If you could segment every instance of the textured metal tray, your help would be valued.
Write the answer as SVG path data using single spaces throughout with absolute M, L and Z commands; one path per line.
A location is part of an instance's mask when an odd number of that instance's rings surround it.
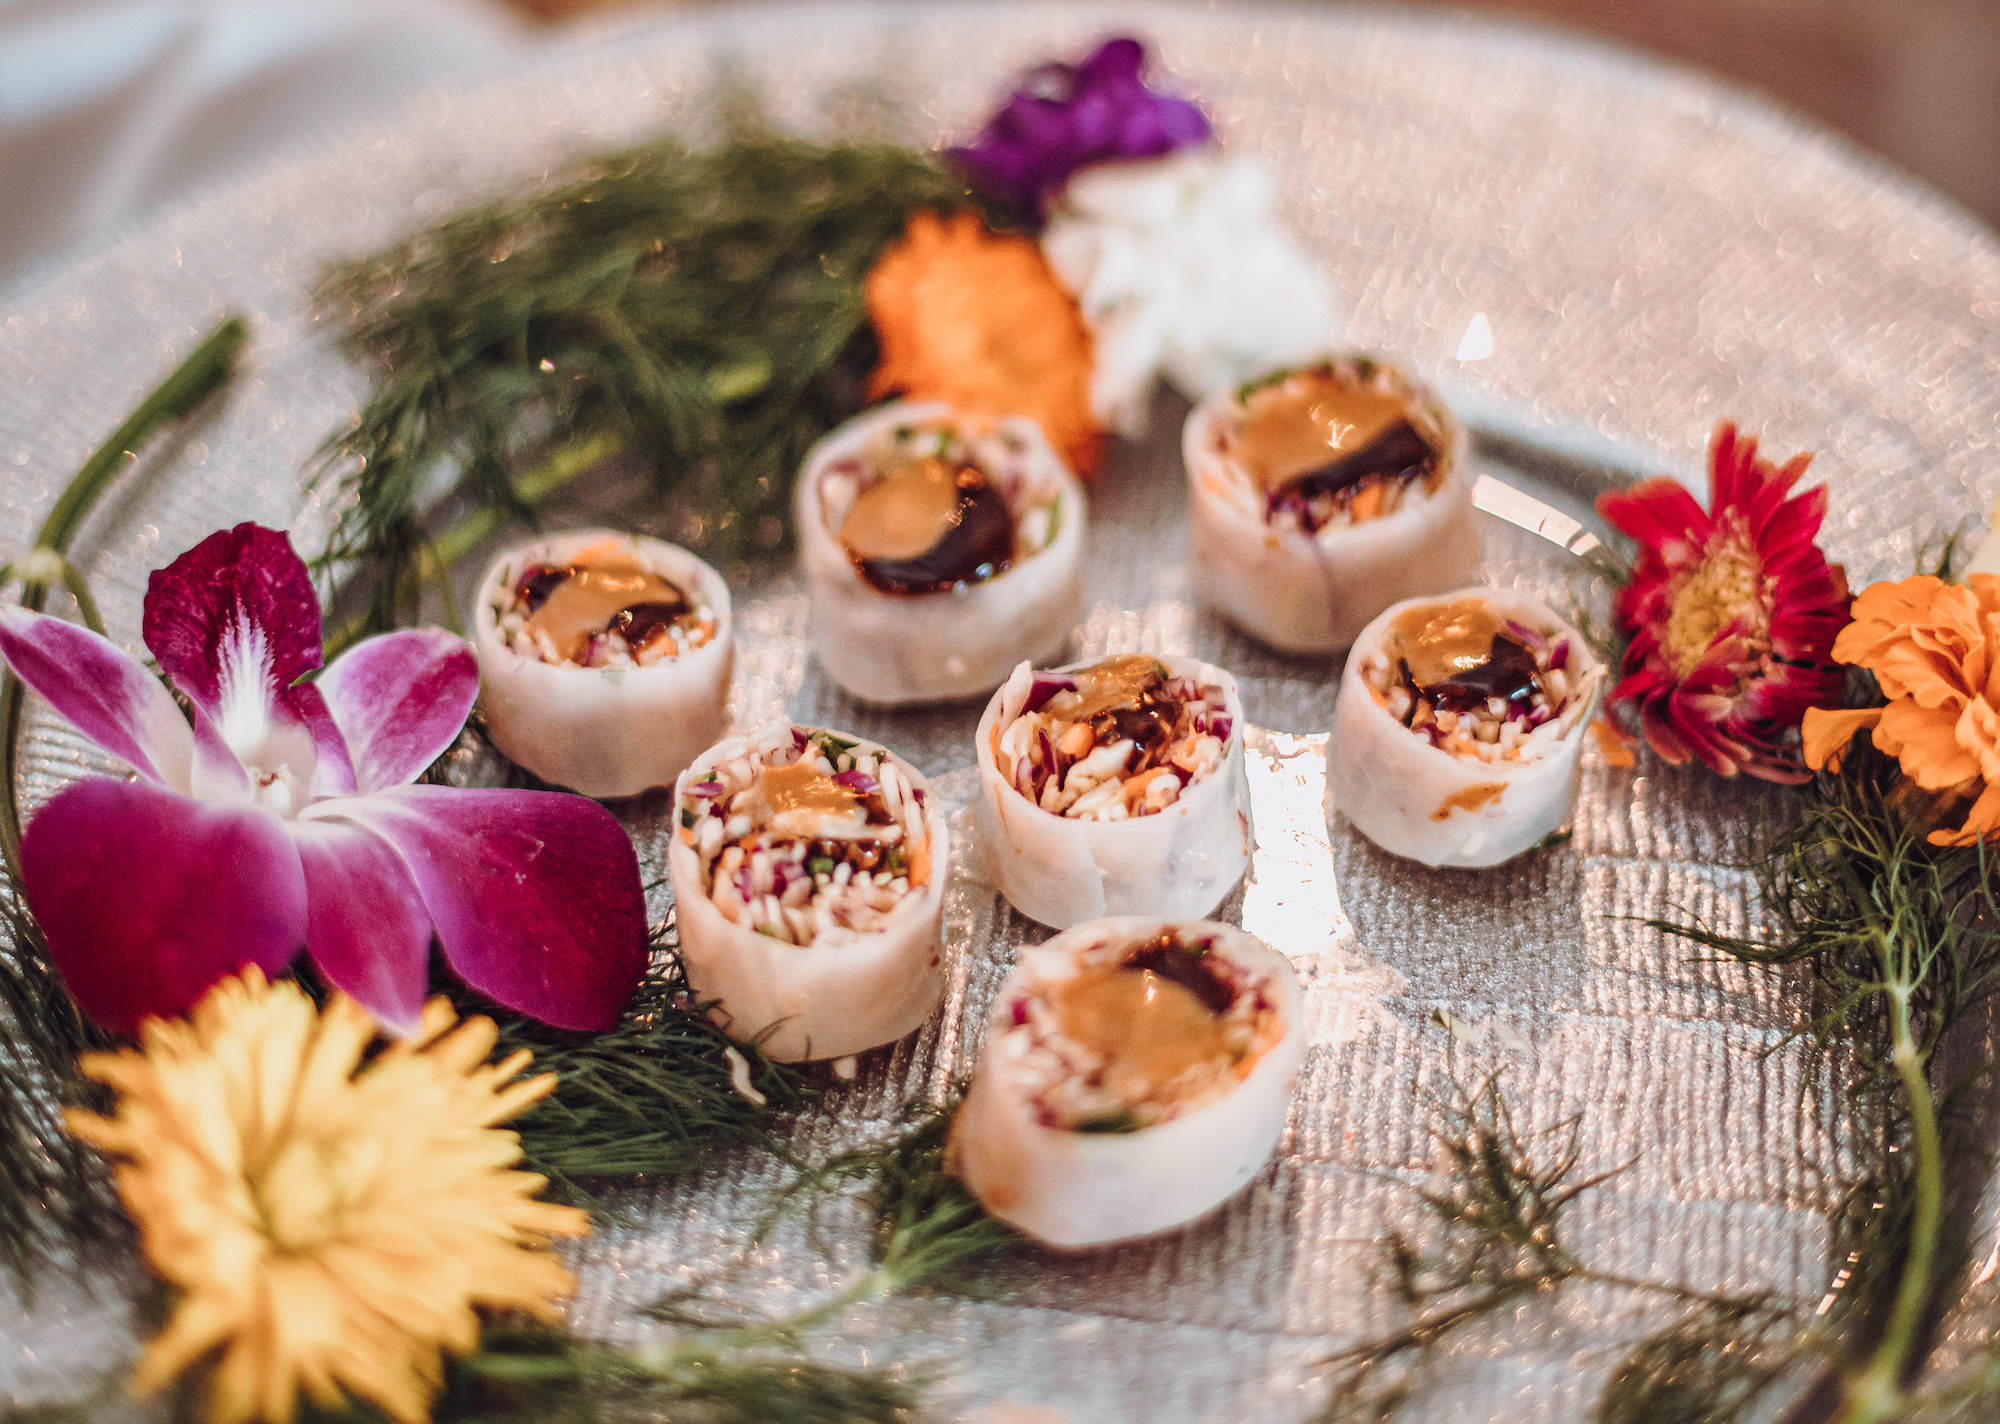
M 67 474 L 177 352 L 226 307 L 253 314 L 252 376 L 206 425 L 147 458 L 87 528 L 82 552 L 114 632 L 135 645 L 144 574 L 216 527 L 255 517 L 317 544 L 331 512 L 301 491 L 297 470 L 363 390 L 301 310 L 315 268 L 497 187 L 535 181 L 565 157 L 667 126 L 704 131 L 706 78 L 726 59 L 767 90 L 782 121 L 808 133 L 862 120 L 917 143 L 965 131 L 1015 69 L 1117 27 L 1151 35 L 1168 69 L 1212 104 L 1227 142 L 1266 154 L 1283 177 L 1287 212 L 1334 272 L 1358 342 L 1401 355 L 1481 428 L 1478 469 L 1580 514 L 1601 483 L 1642 468 L 1697 474 L 1709 427 L 1734 414 L 1782 453 L 1815 447 L 1834 496 L 1827 542 L 1858 582 L 1906 570 L 1916 539 L 1983 509 L 2000 476 L 2000 243 L 1955 209 L 1816 132 L 1698 77 L 1539 33 L 1456 18 L 1361 9 L 859 5 L 701 10 L 629 21 L 495 80 L 438 92 L 217 189 L 8 294 L 0 324 L 0 553 L 19 550 Z M 1308 979 L 1313 1038 L 1279 1160 L 1221 1213 L 1173 1237 L 1076 1257 L 1030 1252 L 1005 1270 L 996 1300 L 925 1297 L 857 1309 L 822 1344 L 830 1356 L 934 1371 L 947 1416 L 1011 1395 L 1094 1420 L 1294 1420 L 1318 1402 L 1317 1359 L 1385 1316 L 1369 1268 L 1378 1232 L 1412 1217 L 1406 1190 L 1429 1171 L 1424 1096 L 1446 1064 L 1432 1009 L 1495 1028 L 1474 1059 L 1504 1062 L 1528 1127 L 1583 1112 L 1585 1169 L 1637 1163 L 1577 1206 L 1575 1242 L 1607 1270 L 1812 1294 L 1825 1279 L 1822 1168 L 1839 1166 L 1841 1110 L 1830 1095 L 1795 1113 L 1803 1059 L 1780 1040 L 1802 1013 L 1796 984 L 1708 962 L 1624 917 L 1694 910 L 1727 927 L 1747 923 L 1746 830 L 1777 796 L 1644 760 L 1631 771 L 1588 760 L 1573 841 L 1492 872 L 1431 872 L 1394 861 L 1322 814 L 1323 749 L 1337 665 L 1274 657 L 1197 610 L 1185 572 L 1177 409 L 1164 406 L 1151 439 L 1121 448 L 1095 488 L 1082 656 L 1132 649 L 1195 653 L 1236 672 L 1252 723 L 1258 848 L 1250 880 L 1225 909 L 1294 958 Z M 625 1191 L 611 1226 L 577 1249 L 576 1326 L 621 1341 L 655 1332 L 632 1309 L 692 1279 L 725 1270 L 744 1304 L 788 1310 L 837 1285 L 863 1261 L 860 1219 L 839 1206 L 745 1256 L 746 1230 L 781 1171 L 748 1155 L 724 1171 Z M 1623 1300 L 1579 1290 L 1466 1338 L 1410 1417 L 1438 1421 L 1578 1419 L 1645 1313 Z M 984 1006 L 1017 943 L 1043 936 L 962 871 L 948 900 L 953 978 L 942 1012 L 913 1040 L 873 1055 L 796 1128 L 815 1153 L 885 1132 L 906 1097 L 934 1097 L 974 1060 Z M 731 710 L 744 726 L 781 714 L 848 727 L 893 745 L 963 798 L 976 706 L 891 715 L 854 706 L 820 677 L 802 642 L 806 594 L 788 569 L 736 574 L 742 652 Z M 69 1283 L 0 1313 L 0 1400 L 56 1397 L 132 1346 L 128 1279 Z M 1575 562 L 1547 541 L 1486 518 L 1485 578 L 1567 600 Z M 23 769 L 30 805 L 99 760 L 38 708 Z M 1495 335 L 1490 356 L 1460 362 L 1460 339 L 1476 315 Z M 649 863 L 660 858 L 657 807 L 632 814 Z

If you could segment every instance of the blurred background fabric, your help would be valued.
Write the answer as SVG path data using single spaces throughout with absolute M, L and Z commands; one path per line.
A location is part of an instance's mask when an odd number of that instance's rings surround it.
M 488 65 L 528 39 L 522 17 L 486 0 L 0 0 L 0 281 L 41 257 L 110 228 L 122 219 L 323 128 L 348 111 L 448 73 Z
M 0 283 L 154 205 L 325 128 L 343 113 L 551 41 L 577 16 L 633 0 L 0 0 Z M 1708 68 L 1816 118 L 1917 173 L 1991 222 L 2000 223 L 2000 0 L 1495 0 L 1458 0 L 1458 7 L 1544 21 Z

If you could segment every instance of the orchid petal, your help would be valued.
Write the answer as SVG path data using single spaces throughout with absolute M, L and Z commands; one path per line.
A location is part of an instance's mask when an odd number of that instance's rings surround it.
M 328 818 L 290 821 L 286 827 L 300 856 L 308 896 L 306 944 L 314 963 L 327 982 L 367 1007 L 386 1027 L 406 1035 L 417 1027 L 427 992 L 432 925 L 407 866 L 392 846 L 365 828 Z
M 173 683 L 212 719 L 223 740 L 245 764 L 270 773 L 287 772 L 303 786 L 314 781 L 352 784 L 341 770 L 346 754 L 318 692 L 299 681 L 320 667 L 321 612 L 306 569 L 283 533 L 247 523 L 212 535 L 150 578 L 143 620 L 144 640 Z M 314 776 L 322 759 L 331 762 L 326 772 Z
M 314 684 L 324 698 L 353 758 L 356 793 L 365 794 L 411 782 L 455 741 L 478 694 L 478 666 L 470 646 L 459 637 L 435 628 L 394 632 L 360 642 L 333 662 Z
M 189 788 L 194 744 L 187 722 L 167 689 L 137 660 L 101 635 L 50 616 L 15 607 L 0 612 L 0 652 L 16 676 L 100 747 L 123 760 L 152 781 L 185 793 Z
M 234 752 L 229 748 L 207 714 L 200 706 L 190 704 L 194 752 L 189 791 L 197 800 L 218 803 L 248 803 L 252 798 L 253 787 L 248 772 Z
M 645 915 L 635 853 L 618 820 L 594 802 L 568 794 L 412 785 L 315 806 L 307 816 L 344 818 L 366 827 L 394 846 L 409 867 L 448 961 L 464 981 L 500 1003 L 560 1028 L 600 1031 L 613 1026 L 647 966 Z
M 106 1028 L 132 1035 L 147 1016 L 174 1017 L 186 1013 L 217 980 L 252 963 L 274 976 L 293 958 L 306 933 L 306 890 L 298 856 L 277 816 L 260 808 L 205 805 L 152 784 L 89 776 L 60 792 L 31 821 L 21 847 L 23 886 L 29 906 L 47 936 L 51 956 L 81 1008 Z

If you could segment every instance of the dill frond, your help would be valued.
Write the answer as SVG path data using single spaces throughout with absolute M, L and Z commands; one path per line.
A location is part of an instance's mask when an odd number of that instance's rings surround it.
M 949 1167 L 949 1132 L 963 1094 L 962 1085 L 953 1089 L 942 1107 L 914 1103 L 905 1107 L 906 1128 L 898 1135 L 845 1152 L 803 1170 L 778 1196 L 756 1235 L 764 1236 L 799 1203 L 817 1204 L 845 1185 L 861 1186 L 863 1204 L 875 1220 L 875 1255 L 881 1291 L 904 1292 L 920 1288 L 976 1290 L 975 1269 L 1021 1244 L 1023 1237 L 989 1215 Z
M 1496 1069 L 1467 1088 L 1454 1078 L 1451 1093 L 1431 1100 L 1436 1163 L 1431 1181 L 1418 1190 L 1429 1228 L 1420 1239 L 1392 1231 L 1382 1241 L 1382 1275 L 1410 1318 L 1401 1327 L 1356 1342 L 1328 1357 L 1330 1391 L 1320 1424 L 1386 1424 L 1423 1384 L 1425 1367 L 1453 1335 L 1576 1283 L 1590 1283 L 1674 1302 L 1685 1310 L 1679 1335 L 1657 1337 L 1635 1354 L 1607 1394 L 1598 1417 L 1606 1424 L 1635 1424 L 1639 1419 L 1681 1419 L 1683 1415 L 1610 1412 L 1649 1387 L 1648 1404 L 1673 1404 L 1672 1386 L 1704 1358 L 1703 1322 L 1728 1322 L 1768 1332 L 1795 1312 L 1793 1306 L 1766 1292 L 1736 1294 L 1618 1275 L 1591 1267 L 1563 1242 L 1562 1214 L 1578 1197 L 1629 1169 L 1629 1162 L 1593 1175 L 1579 1176 L 1581 1114 L 1528 1134 L 1517 1130 Z M 1659 1367 L 1671 1365 L 1676 1373 L 1661 1377 Z
M 1775 931 L 1763 937 L 1726 936 L 1702 926 L 1655 920 L 1654 926 L 1749 965 L 1807 965 L 1816 990 L 1806 1030 L 1820 1068 L 1837 1058 L 1860 1129 L 1853 1144 L 1861 1159 L 1833 1215 L 1833 1278 L 1824 1317 L 1800 1326 L 1792 1341 L 1746 1338 L 1727 1363 L 1686 1377 L 1677 1388 L 1688 1419 L 1733 1420 L 1730 1401 L 1756 1384 L 1760 1351 L 1792 1364 L 1809 1356 L 1841 1366 L 1845 1421 L 1879 1421 L 1905 1412 L 1907 1383 L 1964 1260 L 1964 1220 L 1973 1203 L 1947 1182 L 1946 1163 L 1978 1149 L 1969 1139 L 1964 1101 L 1992 1065 L 1984 1056 L 1951 1079 L 1938 1049 L 2000 985 L 2000 910 L 1992 891 L 1993 851 L 1988 846 L 1935 847 L 1925 837 L 1948 807 L 1899 775 L 1895 762 L 1874 749 L 1864 732 L 1849 750 L 1839 774 L 1821 774 L 1802 794 L 1798 821 L 1775 838 L 1761 862 L 1761 901 Z M 1671 1366 L 1675 1342 L 1663 1335 L 1633 1358 Z M 1857 702 L 1879 701 L 1869 686 L 1856 686 Z
M 1417 1191 L 1431 1228 L 1426 1240 L 1392 1232 L 1382 1240 L 1382 1266 L 1390 1287 L 1411 1318 L 1398 1329 L 1354 1343 L 1329 1356 L 1330 1391 L 1321 1424 L 1378 1424 L 1391 1418 L 1418 1387 L 1422 1364 L 1452 1335 L 1585 1274 L 1583 1265 L 1563 1246 L 1560 1230 L 1562 1212 L 1579 1194 L 1622 1170 L 1573 1181 L 1579 1158 L 1579 1117 L 1523 1137 L 1516 1129 L 1496 1069 L 1468 1089 L 1454 1082 L 1452 1093 L 1432 1100 L 1436 1168 L 1431 1182 Z
M 445 1361 L 443 1385 L 432 1407 L 432 1424 L 514 1424 L 528 1419 L 555 1424 L 602 1424 L 608 1420 L 699 1420 L 706 1424 L 914 1424 L 921 1414 L 922 1386 L 894 1368 L 847 1369 L 812 1360 L 794 1350 L 741 1351 L 678 1341 L 626 1349 L 587 1341 L 554 1326 L 510 1320 L 489 1325 L 476 1352 Z M 351 1401 L 337 1411 L 300 1400 L 301 1424 L 389 1424 L 384 1415 L 364 1402 Z M 71 1415 L 55 1415 L 49 1424 L 63 1424 Z
M 105 1045 L 105 1037 L 81 1014 L 53 967 L 38 924 L 9 893 L 0 902 L 8 943 L 0 948 L 0 1023 L 5 1030 L 0 1046 L 0 1267 L 24 1293 L 31 1291 L 40 1269 L 127 1243 L 130 1231 L 96 1154 L 67 1135 L 61 1126 L 61 1103 L 81 1091 L 72 1072 L 79 1054 Z
M 890 144 L 818 144 L 781 137 L 747 120 L 720 146 L 697 153 L 670 137 L 588 160 L 545 190 L 464 211 L 384 251 L 331 268 L 313 291 L 313 308 L 339 331 L 342 349 L 374 374 L 375 386 L 353 425 L 329 438 L 316 462 L 316 479 L 348 500 L 321 566 L 356 578 L 368 597 L 354 634 L 387 629 L 416 607 L 424 572 L 436 577 L 482 533 L 534 517 L 539 500 L 614 449 L 651 469 L 649 503 L 675 493 L 692 509 L 681 540 L 731 557 L 772 550 L 785 541 L 792 477 L 811 443 L 862 405 L 862 383 L 875 355 L 861 290 L 868 268 L 916 208 L 962 208 L 973 201 L 962 181 L 927 154 Z M 442 473 L 449 487 L 436 511 L 425 508 Z
M 676 959 L 655 957 L 659 967 L 644 980 L 617 1028 L 602 1034 L 568 1033 L 482 1002 L 475 1010 L 493 1015 L 500 1031 L 497 1054 L 525 1047 L 534 1053 L 534 1071 L 555 1073 L 557 1089 L 514 1123 L 521 1135 L 524 1168 L 542 1173 L 564 1196 L 590 1202 L 589 1183 L 643 1176 L 668 1176 L 715 1166 L 723 1153 L 744 1146 L 782 1152 L 782 1145 L 770 1130 L 772 1112 L 801 1103 L 808 1091 L 796 1070 L 774 1063 L 749 1046 L 735 1045 L 699 1011 Z M 771 1104 L 762 1107 L 736 1091 L 725 1052 L 733 1046 L 750 1061 L 752 1084 Z M 655 951 L 670 948 L 670 925 L 655 929 Z
M 1698 1302 L 1667 1328 L 1641 1342 L 1610 1377 L 1595 1409 L 1596 1424 L 1737 1424 L 1812 1348 L 1812 1338 L 1794 1329 L 1795 1312 L 1773 1298 L 1754 1296 Z

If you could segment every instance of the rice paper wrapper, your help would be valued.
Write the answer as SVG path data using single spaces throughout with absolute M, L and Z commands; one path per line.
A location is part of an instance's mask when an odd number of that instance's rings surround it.
M 1507 618 L 1570 641 L 1569 668 L 1580 672 L 1598 665 L 1581 635 L 1533 596 L 1512 590 L 1470 589 L 1441 597 L 1408 599 L 1387 609 L 1364 630 L 1345 666 L 1329 746 L 1329 819 L 1335 810 L 1382 849 L 1429 866 L 1484 867 L 1501 863 L 1528 850 L 1565 825 L 1572 814 L 1581 775 L 1581 758 L 1599 687 L 1568 730 L 1531 763 L 1477 762 L 1454 756 L 1404 726 L 1375 700 L 1363 677 L 1364 654 L 1385 644 L 1393 620 L 1410 607 L 1477 595 Z
M 1324 527 L 1316 534 L 1271 526 L 1262 489 L 1222 449 L 1223 422 L 1235 399 L 1233 390 L 1210 395 L 1191 411 L 1183 431 L 1183 458 L 1188 477 L 1189 562 L 1192 582 L 1201 599 L 1252 637 L 1280 651 L 1303 654 L 1333 653 L 1350 647 L 1370 621 L 1392 602 L 1458 588 L 1474 577 L 1480 547 L 1466 471 L 1469 440 L 1461 421 L 1420 391 L 1451 436 L 1438 486 L 1427 493 L 1414 489 L 1395 512 L 1354 525 Z
M 1040 661 L 1061 656 L 1083 614 L 1082 547 L 1088 505 L 1081 486 L 1033 419 L 1015 416 L 999 422 L 998 430 L 1023 442 L 1029 485 L 1060 490 L 1053 538 L 1046 547 L 990 579 L 951 590 L 911 594 L 887 593 L 868 584 L 829 525 L 821 500 L 823 479 L 835 463 L 860 456 L 887 426 L 961 416 L 948 403 L 893 403 L 858 416 L 827 436 L 809 453 L 796 486 L 794 504 L 801 558 L 811 593 L 808 637 L 813 652 L 832 680 L 853 697 L 878 705 L 903 705 L 963 699 L 990 692 L 1023 658 Z
M 724 732 L 735 647 L 729 590 L 719 573 L 689 551 L 660 540 L 603 529 L 583 529 L 555 535 L 503 552 L 483 575 L 476 601 L 474 637 L 488 734 L 499 752 L 542 780 L 598 798 L 620 798 L 672 783 L 692 760 Z M 564 565 L 588 548 L 613 542 L 684 589 L 696 592 L 716 616 L 716 635 L 699 649 L 646 666 L 615 669 L 553 664 L 517 653 L 504 641 L 498 614 L 524 570 L 536 564 Z
M 930 878 L 895 906 L 884 929 L 841 946 L 794 946 L 728 920 L 712 903 L 704 886 L 698 854 L 675 830 L 667 856 L 674 889 L 680 953 L 695 1000 L 713 1003 L 709 1017 L 737 1041 L 753 1044 L 774 1061 L 793 1062 L 844 1057 L 902 1039 L 925 1022 L 943 994 L 942 925 L 950 846 L 946 822 L 924 776 L 893 753 L 887 755 L 911 788 L 925 791 L 925 825 L 932 845 Z M 759 736 L 731 738 L 704 753 L 684 772 L 675 790 L 675 821 L 688 788 L 711 768 L 743 754 Z M 833 734 L 876 751 L 879 745 L 842 731 Z
M 1229 894 L 1248 866 L 1253 830 L 1243 743 L 1245 721 L 1236 680 L 1226 671 L 1191 658 L 1164 655 L 1158 659 L 1176 676 L 1195 676 L 1223 688 L 1232 725 L 1221 763 L 1207 776 L 1186 786 L 1176 802 L 1157 812 L 1112 822 L 1072 819 L 1040 809 L 1015 789 L 996 764 L 994 740 L 1009 690 L 1003 687 L 988 705 L 975 735 L 980 792 L 974 803 L 974 821 L 989 877 L 1016 910 L 1057 930 L 1109 915 L 1146 914 L 1191 919 L 1208 915 Z
M 1250 1182 L 1268 1161 L 1282 1134 L 1305 1043 L 1303 1001 L 1296 975 L 1287 959 L 1250 934 L 1218 922 L 1119 916 L 1081 924 L 1023 954 L 999 990 L 977 1071 L 952 1127 L 951 1150 L 957 1172 L 993 1216 L 1054 1246 L 1080 1248 L 1147 1236 L 1189 1223 L 1223 1203 Z M 1171 1120 L 1127 1133 L 1081 1132 L 1043 1125 L 1031 1098 L 1023 1063 L 1005 1048 L 1013 1002 L 1030 987 L 1025 965 L 1030 959 L 1059 973 L 1095 945 L 1138 943 L 1170 928 L 1187 939 L 1211 938 L 1212 950 L 1260 977 L 1283 1019 L 1282 1035 L 1261 1056 L 1248 1075 L 1222 1098 Z

